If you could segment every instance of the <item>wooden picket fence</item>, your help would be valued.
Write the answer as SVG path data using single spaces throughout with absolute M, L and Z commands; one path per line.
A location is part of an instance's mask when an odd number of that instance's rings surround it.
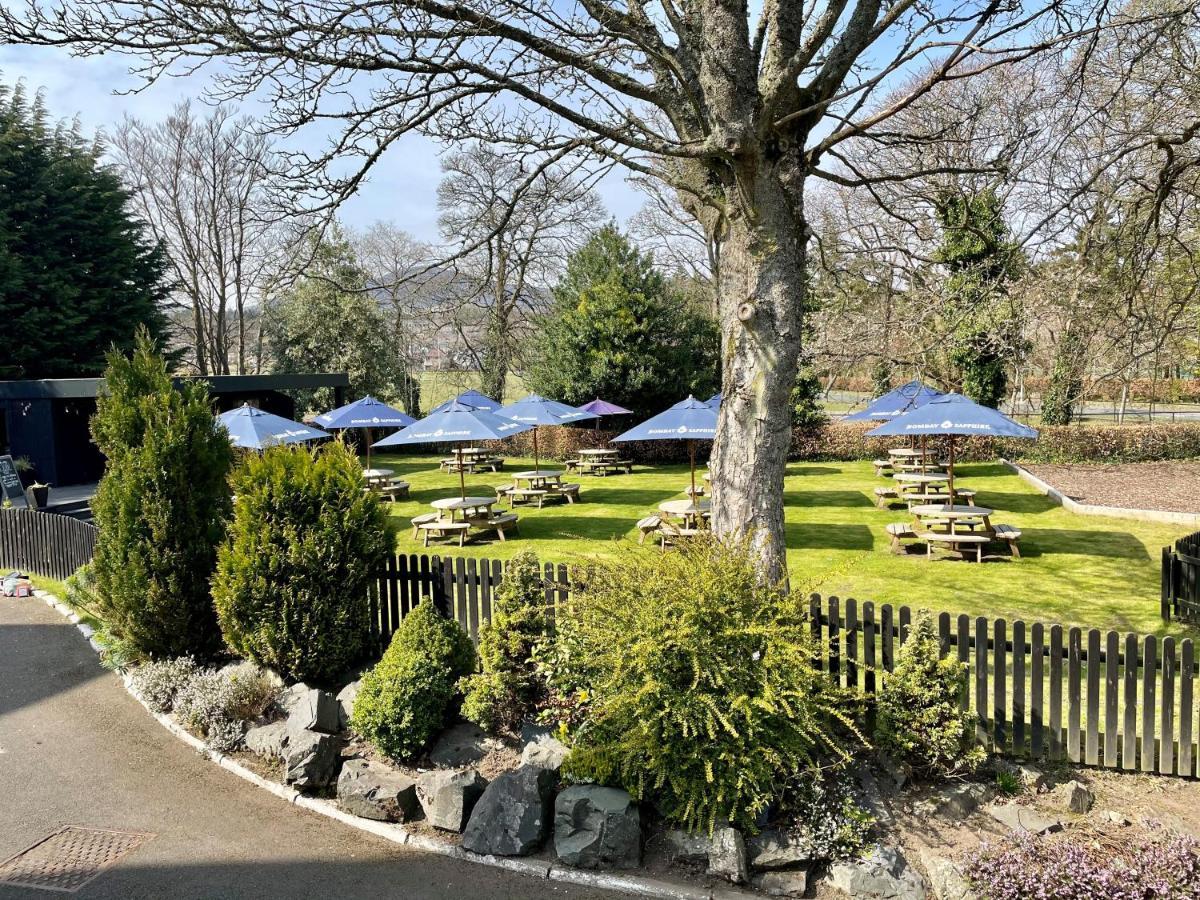
M 81 566 L 91 561 L 94 553 L 97 530 L 94 526 L 71 517 L 24 508 L 1 508 L 0 513 L 0 566 L 5 570 L 16 569 L 64 581 Z
M 1161 614 L 1165 621 L 1178 620 L 1191 624 L 1200 623 L 1200 532 L 1179 538 L 1173 545 L 1162 549 L 1161 582 Z
M 1193 777 L 1199 775 L 1195 708 L 1196 661 L 1193 640 L 1128 634 L 942 613 L 935 618 L 942 648 L 966 665 L 968 678 L 959 703 L 975 715 L 977 740 L 996 753 L 1033 760 L 1061 760 L 1098 767 Z M 430 600 L 477 639 L 480 624 L 491 617 L 492 596 L 504 573 L 501 561 L 412 554 L 390 557 L 372 600 L 374 630 L 382 649 L 406 614 L 420 601 Z M 914 615 L 910 607 L 811 596 L 809 625 L 821 651 L 821 667 L 840 684 L 873 696 L 884 673 L 893 671 L 897 650 L 907 636 Z M 567 566 L 546 563 L 543 570 L 547 606 L 551 613 L 571 595 Z

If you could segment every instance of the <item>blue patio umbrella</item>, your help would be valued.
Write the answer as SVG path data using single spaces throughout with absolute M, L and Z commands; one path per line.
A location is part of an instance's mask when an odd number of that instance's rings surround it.
M 913 409 L 919 408 L 944 394 L 915 380 L 890 391 L 874 399 L 862 410 L 844 416 L 845 421 L 882 420 L 891 420 Z
M 461 443 L 482 440 L 497 440 L 528 430 L 531 426 L 516 422 L 487 411 L 453 401 L 445 411 L 433 413 L 401 430 L 378 441 L 373 446 L 380 447 L 425 444 L 430 443 L 457 443 L 456 452 L 460 477 L 460 496 L 465 498 L 465 481 L 461 453 Z
M 695 444 L 697 440 L 715 440 L 719 410 L 689 395 L 689 397 L 613 439 L 621 441 L 688 440 L 692 494 L 695 497 Z
M 715 409 L 719 409 L 723 401 L 723 392 L 719 392 L 710 397 L 706 402 L 707 405 Z
M 470 389 L 432 409 L 430 414 L 446 412 L 452 404 L 457 403 L 473 408 L 481 409 L 492 412 L 497 411 L 502 405 L 498 402 L 476 390 Z
M 371 396 L 367 395 L 360 399 L 315 417 L 315 421 L 323 427 L 333 429 L 365 429 L 367 433 L 367 468 L 370 468 L 371 428 L 405 427 L 416 421 L 405 412 L 393 408 Z
M 950 393 L 938 396 L 921 406 L 867 431 L 867 436 L 915 436 L 944 435 L 950 438 L 950 469 L 948 477 L 949 499 L 951 506 L 954 501 L 954 462 L 955 440 L 957 436 L 979 436 L 1036 439 L 1039 431 L 1031 427 L 1017 422 L 995 409 L 981 405 L 960 394 Z
M 325 431 L 263 411 L 247 404 L 240 407 L 220 414 L 217 418 L 226 428 L 235 447 L 246 449 L 261 449 L 273 445 L 305 442 L 332 436 Z
M 533 427 L 533 444 L 535 459 L 535 470 L 539 470 L 539 454 L 537 438 L 537 426 L 542 425 L 557 425 L 589 418 L 590 415 L 577 408 L 534 394 L 496 410 L 497 415 Z

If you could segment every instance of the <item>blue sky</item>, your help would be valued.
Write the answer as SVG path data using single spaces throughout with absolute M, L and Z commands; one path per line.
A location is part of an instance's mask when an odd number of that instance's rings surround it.
M 140 84 L 128 71 L 129 60 L 115 55 L 77 59 L 61 48 L 0 47 L 0 76 L 8 85 L 24 79 L 28 89 L 44 88 L 48 110 L 54 118 L 79 118 L 87 132 L 109 129 L 126 114 L 148 121 L 160 121 L 178 101 L 202 97 L 206 81 L 200 77 L 165 79 L 137 95 L 120 94 Z M 341 209 L 342 220 L 356 229 L 380 220 L 393 222 L 423 240 L 437 241 L 436 189 L 440 176 L 438 144 L 413 133 L 400 140 L 374 168 L 369 182 Z M 643 197 L 625 183 L 623 173 L 611 173 L 597 188 L 611 215 L 623 223 L 641 206 Z M 255 107 L 246 105 L 241 110 L 253 115 Z

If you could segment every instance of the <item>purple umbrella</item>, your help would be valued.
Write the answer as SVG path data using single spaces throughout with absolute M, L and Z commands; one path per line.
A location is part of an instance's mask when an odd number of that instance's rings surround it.
M 608 415 L 614 415 L 631 414 L 631 411 L 619 406 L 603 400 L 597 397 L 596 399 L 578 407 L 579 410 L 597 417 Z

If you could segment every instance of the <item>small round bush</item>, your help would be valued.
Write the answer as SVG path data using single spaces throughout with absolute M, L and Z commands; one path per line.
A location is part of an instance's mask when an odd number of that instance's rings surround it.
M 287 680 L 329 682 L 362 658 L 369 641 L 369 591 L 395 541 L 387 517 L 375 495 L 364 492 L 361 464 L 341 442 L 333 442 L 315 451 L 296 447 L 275 447 L 247 457 L 231 477 L 237 500 L 228 539 L 219 552 L 212 592 L 225 642 L 240 655 L 277 670 Z
M 652 800 L 668 820 L 693 830 L 711 830 L 720 819 L 751 829 L 762 810 L 779 799 L 786 785 L 803 771 L 846 760 L 859 741 L 847 697 L 820 671 L 801 602 L 780 587 L 761 583 L 756 559 L 745 544 L 727 545 L 710 538 L 694 540 L 672 554 L 647 553 L 635 560 L 601 565 L 585 574 L 586 584 L 559 617 L 560 632 L 569 636 L 571 660 L 558 672 L 575 694 L 587 698 L 571 740 L 565 771 L 574 778 L 619 785 L 639 799 Z
M 539 560 L 531 551 L 524 551 L 506 565 L 504 577 L 494 596 L 492 618 L 480 629 L 479 654 L 482 671 L 464 678 L 461 688 L 464 694 L 462 713 L 465 718 L 492 732 L 514 729 L 535 710 L 544 693 L 544 682 L 538 676 L 533 658 L 534 650 L 546 638 L 548 623 L 543 579 Z
M 176 697 L 180 692 L 200 670 L 196 662 L 191 656 L 150 662 L 136 668 L 131 675 L 132 685 L 135 692 L 153 711 L 161 713 L 170 712 L 174 706 Z
M 410 759 L 420 752 L 443 725 L 456 695 L 455 687 L 460 678 L 474 670 L 476 659 L 475 651 L 468 635 L 456 622 L 441 615 L 430 601 L 419 604 L 402 622 L 380 662 L 364 676 L 353 710 L 352 728 L 387 756 L 400 760 Z
M 966 676 L 965 664 L 950 656 L 943 657 L 932 614 L 921 609 L 912 625 L 907 639 L 896 653 L 894 670 L 884 676 L 878 695 L 876 742 L 879 748 L 910 764 L 917 773 L 929 777 L 942 777 L 973 772 L 987 757 L 982 748 L 971 746 L 973 716 L 958 705 Z

